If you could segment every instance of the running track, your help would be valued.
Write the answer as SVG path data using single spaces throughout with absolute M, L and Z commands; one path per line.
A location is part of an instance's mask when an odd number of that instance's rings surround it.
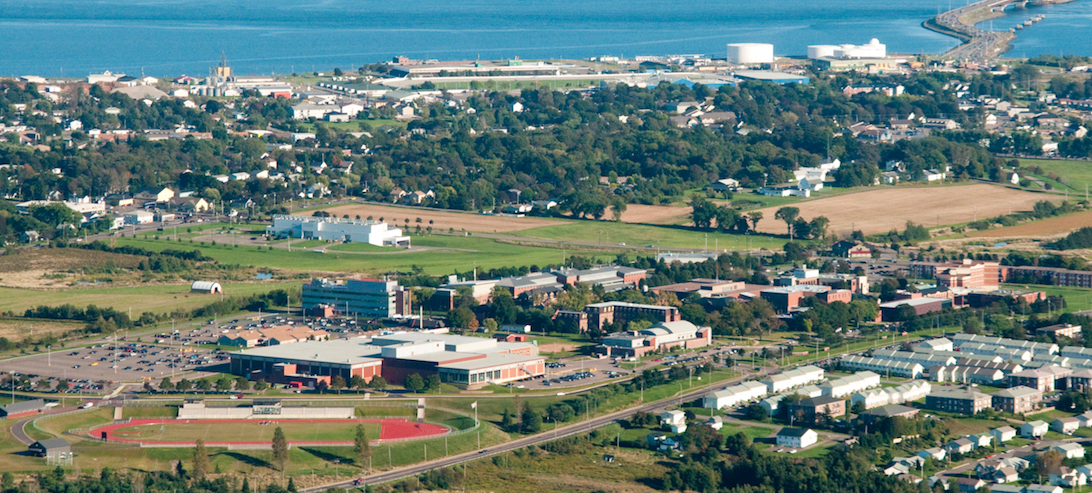
M 450 432 L 448 428 L 440 425 L 413 422 L 406 419 L 376 419 L 342 420 L 330 419 L 298 420 L 283 420 L 292 423 L 345 423 L 346 421 L 366 423 L 376 423 L 381 424 L 380 441 L 441 436 Z M 112 424 L 96 428 L 87 432 L 91 437 L 100 438 L 105 431 L 108 441 L 114 442 L 143 443 L 147 445 L 193 445 L 195 442 L 177 441 L 159 441 L 152 439 L 143 440 L 118 436 L 115 433 L 126 428 L 142 425 L 169 423 L 238 423 L 257 424 L 256 420 L 187 420 L 165 419 L 133 419 L 126 423 Z M 272 443 L 268 441 L 210 441 L 205 444 L 211 446 L 244 445 L 266 445 Z M 354 444 L 352 440 L 345 441 L 290 441 L 291 444 L 342 446 Z

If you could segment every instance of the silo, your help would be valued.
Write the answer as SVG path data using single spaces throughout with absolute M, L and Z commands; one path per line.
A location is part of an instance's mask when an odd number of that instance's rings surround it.
M 772 63 L 774 59 L 773 52 L 773 45 L 764 43 L 735 43 L 727 45 L 727 57 L 729 62 L 743 64 L 753 64 Z

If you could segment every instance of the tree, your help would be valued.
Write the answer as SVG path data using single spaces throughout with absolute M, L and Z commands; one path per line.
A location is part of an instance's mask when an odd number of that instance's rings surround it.
M 341 375 L 336 375 L 331 378 L 330 387 L 331 388 L 339 391 L 347 386 L 345 379 Z
M 199 390 L 206 391 L 211 390 L 214 384 L 208 379 L 201 379 L 197 381 L 197 387 Z
M 784 221 L 787 226 L 788 233 L 791 237 L 793 233 L 793 226 L 799 215 L 799 209 L 795 207 L 781 207 L 775 214 L 775 218 Z
M 195 479 L 202 479 L 209 473 L 209 456 L 203 439 L 196 439 L 193 451 L 193 459 L 192 474 Z
M 1038 454 L 1035 460 L 1035 465 L 1036 473 L 1042 477 L 1046 477 L 1055 472 L 1062 464 L 1064 457 L 1060 452 L 1053 450 L 1049 450 Z
M 273 460 L 278 469 L 284 472 L 287 466 L 289 458 L 288 447 L 288 442 L 281 427 L 276 427 L 272 440 Z
M 388 385 L 387 381 L 381 376 L 377 375 L 372 378 L 372 379 L 369 383 L 370 387 L 376 390 L 380 390 L 381 391 L 386 389 Z
M 500 425 L 503 430 L 507 432 L 511 432 L 515 431 L 516 422 L 514 417 L 510 410 L 506 408 L 503 413 L 501 423 Z
M 56 390 L 59 391 L 63 391 L 69 389 L 69 384 L 67 380 L 63 379 L 59 380 L 56 386 Z
M 160 383 L 159 387 L 161 391 L 172 391 L 175 387 L 174 383 L 171 381 L 170 377 L 164 377 Z
M 414 373 L 406 377 L 404 384 L 406 390 L 412 393 L 417 393 L 425 388 L 425 384 L 424 380 L 419 373 Z
M 763 213 L 758 211 L 748 212 L 747 216 L 751 223 L 751 230 L 757 230 L 757 226 L 759 222 L 763 217 Z
M 482 325 L 488 334 L 489 333 L 496 332 L 499 328 L 496 320 L 492 318 L 488 318 L 484 320 Z
M 355 429 L 354 446 L 354 452 L 359 460 L 359 465 L 363 467 L 372 454 L 366 432 L 363 424 L 358 424 Z
M 523 433 L 531 434 L 541 432 L 542 422 L 542 416 L 528 405 L 524 407 L 524 409 L 521 415 L 521 426 Z
M 259 379 L 254 385 L 254 390 L 259 392 L 263 392 L 269 388 L 269 384 L 263 379 Z

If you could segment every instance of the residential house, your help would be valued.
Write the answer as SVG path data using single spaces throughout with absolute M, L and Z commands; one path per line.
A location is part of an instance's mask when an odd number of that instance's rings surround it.
M 1050 424 L 1050 429 L 1062 434 L 1071 435 L 1080 427 L 1080 420 L 1075 417 L 1063 417 L 1054 420 Z
M 660 415 L 661 424 L 666 428 L 675 433 L 681 433 L 686 431 L 685 412 L 678 410 L 671 410 L 665 412 Z
M 969 453 L 975 449 L 975 442 L 965 437 L 950 441 L 945 447 L 949 454 L 957 454 L 955 453 L 964 454 Z
M 1069 443 L 1061 443 L 1051 446 L 1049 450 L 1059 451 L 1066 459 L 1083 458 L 1085 455 L 1085 450 L 1083 446 L 1077 443 L 1067 442 Z
M 846 412 L 846 401 L 844 400 L 827 396 L 821 396 L 813 398 L 805 398 L 796 403 L 792 403 L 786 406 L 790 417 L 790 421 L 794 421 L 798 418 L 801 422 L 813 423 L 825 416 L 832 418 L 844 415 Z
M 712 416 L 703 423 L 705 425 L 718 431 L 722 429 L 723 425 L 723 418 L 719 416 Z
M 942 461 L 947 457 L 947 453 L 945 449 L 940 447 L 934 447 L 918 452 L 917 456 L 927 459 L 932 459 L 935 461 Z
M 980 448 L 987 447 L 991 446 L 993 438 L 991 434 L 979 434 L 975 435 L 971 435 L 967 437 L 965 437 L 975 443 L 975 449 Z
M 1045 436 L 1050 426 L 1046 422 L 1039 420 L 1028 422 L 1020 426 L 1020 434 L 1021 438 L 1029 439 L 1038 438 Z
M 785 427 L 780 430 L 776 437 L 776 443 L 780 446 L 786 446 L 801 449 L 817 443 L 818 434 L 814 430 L 806 428 L 799 428 Z
M 1087 484 L 1087 475 L 1077 470 L 1062 466 L 1050 473 L 1048 477 L 1049 484 L 1059 486 L 1066 488 L 1074 488 L 1079 486 L 1083 486 Z
M 135 201 L 145 202 L 149 202 L 153 201 L 157 203 L 164 203 L 175 197 L 175 192 L 169 188 L 165 187 L 161 188 L 150 188 L 142 190 L 135 194 L 133 197 Z
M 976 493 L 980 488 L 985 487 L 987 483 L 980 479 L 959 477 L 961 478 L 957 478 L 957 482 L 959 490 L 959 493 Z
M 1024 487 L 1024 493 L 1063 493 L 1064 491 L 1061 486 L 1053 485 L 1032 484 Z
M 1011 467 L 1002 467 L 992 473 L 989 478 L 996 483 L 1011 483 L 1019 480 L 1019 474 L 1015 468 Z
M 1017 431 L 1010 426 L 1004 426 L 992 429 L 989 433 L 993 436 L 996 443 L 1003 443 L 1015 438 Z

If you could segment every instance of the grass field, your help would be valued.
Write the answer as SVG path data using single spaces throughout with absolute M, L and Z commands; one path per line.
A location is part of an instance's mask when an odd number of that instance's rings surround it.
M 340 422 L 302 422 L 287 420 L 280 421 L 275 425 L 262 425 L 256 419 L 253 423 L 196 421 L 192 422 L 183 421 L 140 425 L 116 429 L 112 434 L 120 438 L 140 441 L 173 442 L 190 442 L 197 439 L 213 442 L 264 442 L 271 441 L 276 428 L 280 427 L 289 441 L 341 441 L 352 440 L 357 422 L 348 421 Z M 380 425 L 376 423 L 362 423 L 371 440 L 379 437 Z
M 687 248 L 695 251 L 705 249 L 738 250 L 763 248 L 778 249 L 784 245 L 786 239 L 765 235 L 737 235 L 711 232 L 707 233 L 689 228 L 674 226 L 657 226 L 606 221 L 573 221 L 567 224 L 547 226 L 513 232 L 508 234 L 523 237 L 600 243 L 604 246 L 613 246 L 623 243 L 630 247 L 645 247 L 649 245 L 654 247 Z
M 1060 296 L 1064 298 L 1066 302 L 1066 306 L 1062 311 L 1069 312 L 1087 310 L 1092 309 L 1092 289 L 1084 288 L 1051 286 L 1028 284 L 1005 284 L 1003 287 L 1011 288 L 1040 290 L 1046 293 L 1050 296 Z
M 10 310 L 20 314 L 27 309 L 40 305 L 56 306 L 66 304 L 71 304 L 81 307 L 91 304 L 102 307 L 111 307 L 121 310 L 132 308 L 135 316 L 145 311 L 157 313 L 168 313 L 178 308 L 190 309 L 207 305 L 220 298 L 190 293 L 189 284 L 182 285 L 163 285 L 120 287 L 99 286 L 58 290 L 35 290 L 8 288 L 0 288 L 0 311 Z M 277 289 L 299 288 L 299 282 L 257 282 L 253 283 L 223 283 L 225 294 L 231 296 L 265 293 Z M 131 240 L 135 243 L 152 243 L 167 248 L 165 242 Z
M 892 229 L 903 229 L 907 220 L 930 227 L 960 223 L 1014 212 L 1030 210 L 1035 202 L 1042 200 L 1059 201 L 1058 196 L 1017 190 L 989 184 L 915 187 L 888 187 L 802 202 L 793 206 L 799 208 L 801 217 L 809 220 L 821 215 L 831 220 L 827 232 L 841 234 L 855 229 L 867 234 L 884 233 Z M 760 209 L 765 216 L 757 229 L 761 232 L 783 234 L 787 231 L 784 222 L 774 219 L 777 208 Z
M 337 244 L 327 248 L 327 250 L 332 251 L 361 252 L 395 252 L 398 250 L 393 247 L 384 247 L 373 245 L 368 243 L 353 242 L 349 243 Z
M 77 322 L 55 321 L 36 319 L 0 318 L 0 336 L 13 341 L 22 340 L 32 336 L 38 338 L 42 337 L 47 334 L 60 335 L 68 331 L 83 329 L 87 324 Z
M 1060 160 L 1019 159 L 1022 168 L 1038 166 L 1043 169 L 1044 174 L 1035 176 L 1046 181 L 1059 190 L 1068 190 L 1082 194 L 1082 199 L 1087 186 L 1092 188 L 1092 161 Z M 1048 176 L 1052 171 L 1059 176 L 1059 180 L 1052 180 Z
M 391 225 L 402 228 L 404 232 L 419 225 L 423 228 L 432 227 L 436 230 L 448 230 L 477 232 L 500 233 L 549 225 L 562 224 L 561 220 L 533 217 L 517 217 L 481 214 L 451 210 L 363 203 L 332 206 L 322 210 L 338 217 L 345 216 L 366 218 L 371 217 L 375 220 L 383 220 Z M 406 219 L 411 220 L 407 224 Z
M 474 267 L 491 268 L 510 266 L 556 264 L 562 261 L 562 253 L 559 249 L 520 246 L 501 243 L 486 238 L 447 236 L 414 236 L 412 241 L 416 245 L 455 249 L 443 252 L 427 251 L 373 255 L 333 251 L 323 254 L 307 250 L 265 249 L 243 246 L 185 244 L 222 263 L 248 266 L 330 272 L 364 272 L 375 274 L 410 270 L 417 266 L 432 275 L 449 274 L 456 270 L 465 271 Z M 131 245 L 153 250 L 178 248 L 177 243 L 162 241 L 124 238 L 118 240 L 118 245 Z M 568 249 L 569 255 L 578 255 L 582 252 Z M 603 255 L 602 259 L 613 259 L 614 255 Z M 229 288 L 225 286 L 226 293 L 231 294 Z

